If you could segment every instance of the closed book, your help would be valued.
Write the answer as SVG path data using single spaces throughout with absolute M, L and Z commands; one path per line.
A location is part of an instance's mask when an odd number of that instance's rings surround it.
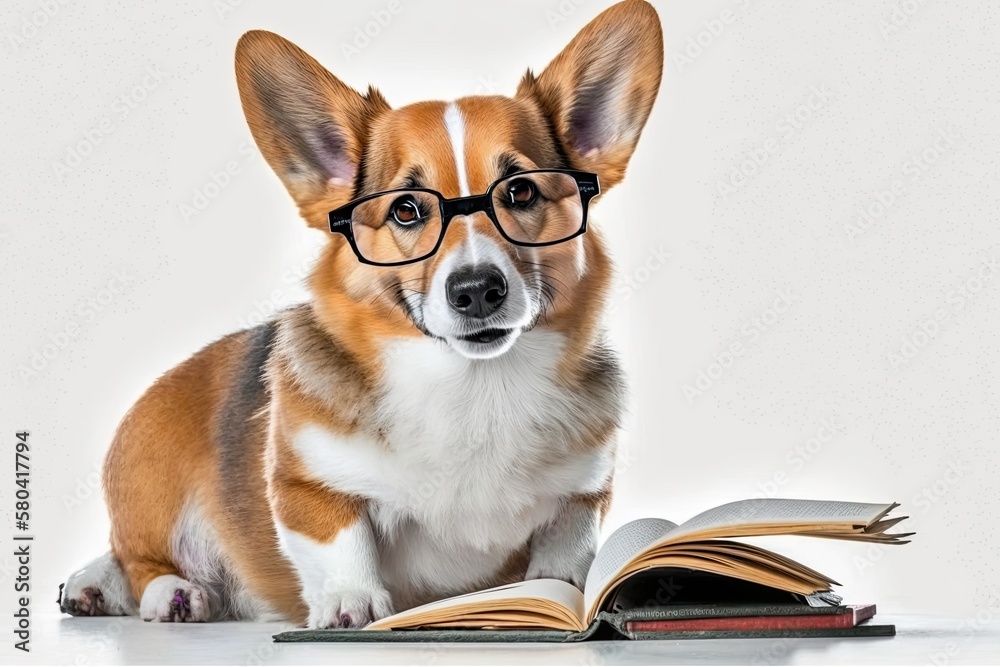
M 625 627 L 628 632 L 662 632 L 735 631 L 827 629 L 834 628 L 851 628 L 874 617 L 877 607 L 873 604 L 845 606 L 843 613 L 831 614 L 810 614 L 700 618 L 652 620 L 631 620 L 626 622 Z

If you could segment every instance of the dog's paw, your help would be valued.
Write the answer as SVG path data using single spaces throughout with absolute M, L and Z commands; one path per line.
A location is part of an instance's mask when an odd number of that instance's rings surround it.
M 71 575 L 59 588 L 58 604 L 61 612 L 77 616 L 127 615 L 134 612 L 135 606 L 118 563 L 110 553 L 95 559 Z
M 367 590 L 361 589 L 344 589 L 325 595 L 323 599 L 309 604 L 308 628 L 313 629 L 344 628 L 362 628 L 375 621 L 394 614 L 390 594 L 384 589 Z
M 165 622 L 204 622 L 208 620 L 210 611 L 206 592 L 198 586 L 175 575 L 163 575 L 150 582 L 147 586 L 140 604 L 140 616 L 144 621 Z
M 104 604 L 104 597 L 100 590 L 94 587 L 84 587 L 74 586 L 72 580 L 66 584 L 60 585 L 59 601 L 60 611 L 75 616 L 100 616 L 107 615 Z

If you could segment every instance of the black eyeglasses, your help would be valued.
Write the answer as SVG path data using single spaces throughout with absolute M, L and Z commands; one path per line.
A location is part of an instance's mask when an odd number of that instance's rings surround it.
M 361 263 L 382 266 L 398 266 L 423 260 L 437 252 L 453 217 L 485 212 L 505 239 L 515 245 L 529 247 L 548 246 L 567 241 L 586 232 L 588 202 L 600 193 L 599 179 L 595 174 L 580 171 L 547 169 L 517 172 L 495 182 L 481 195 L 449 199 L 432 190 L 420 188 L 392 190 L 361 197 L 329 213 L 330 232 L 344 234 Z

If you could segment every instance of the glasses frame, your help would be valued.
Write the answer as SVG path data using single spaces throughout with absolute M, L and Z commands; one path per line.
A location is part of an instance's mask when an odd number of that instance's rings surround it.
M 424 188 L 410 188 L 389 190 L 375 193 L 358 198 L 328 213 L 330 232 L 345 236 L 358 259 L 362 263 L 375 266 L 399 266 L 422 261 L 434 255 L 440 248 L 452 218 L 482 212 L 486 214 L 504 239 L 514 245 L 524 247 L 545 247 L 565 242 L 584 234 L 587 228 L 587 214 L 589 202 L 601 193 L 598 175 L 588 172 L 566 169 L 536 169 L 513 173 L 503 177 L 491 184 L 484 194 L 448 199 L 435 190 Z M 441 230 L 434 248 L 423 256 L 396 262 L 377 262 L 366 258 L 360 252 L 354 235 L 352 217 L 355 208 L 366 201 L 387 195 L 407 192 L 423 192 L 437 197 L 441 218 Z M 559 240 L 538 243 L 513 240 L 503 229 L 494 210 L 492 195 L 500 184 L 517 177 L 537 173 L 554 173 L 570 175 L 576 182 L 582 206 L 581 227 L 572 234 Z

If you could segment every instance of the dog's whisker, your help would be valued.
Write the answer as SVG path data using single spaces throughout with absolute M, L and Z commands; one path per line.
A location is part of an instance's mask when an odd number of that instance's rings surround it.
M 421 278 L 416 278 L 404 281 L 398 282 L 391 284 L 387 287 L 378 293 L 369 303 L 369 306 L 373 304 L 382 296 L 387 292 L 392 289 L 399 289 L 403 284 L 415 282 L 422 280 Z

